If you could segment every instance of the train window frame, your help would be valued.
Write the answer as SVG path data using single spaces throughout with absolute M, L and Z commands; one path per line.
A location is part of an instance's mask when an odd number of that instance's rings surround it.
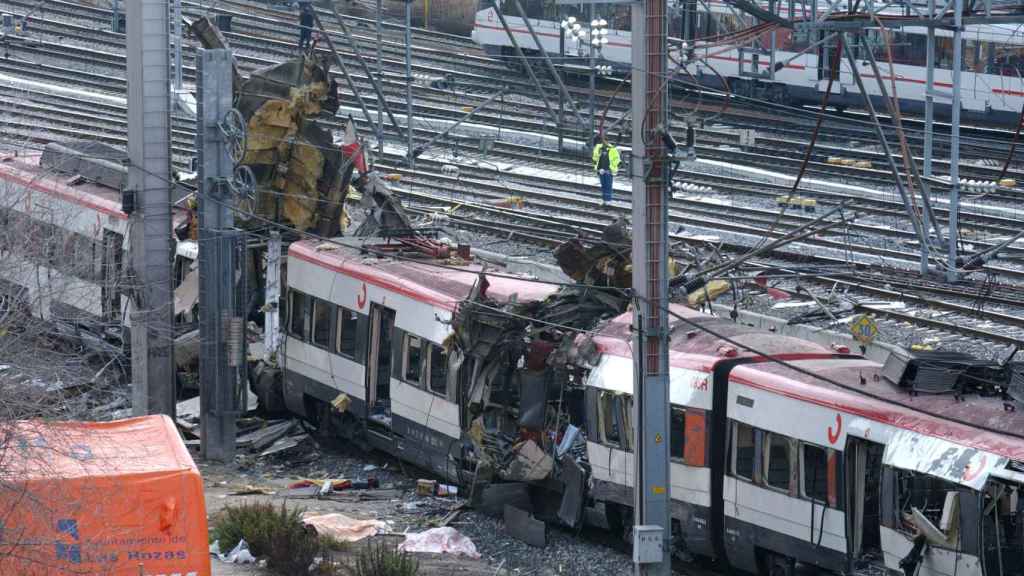
M 631 427 L 631 396 L 609 390 L 602 390 L 598 397 L 598 414 L 600 438 L 602 444 L 629 452 L 632 446 Z M 616 438 L 611 438 L 609 434 L 610 426 L 614 426 L 616 431 Z
M 427 356 L 427 364 L 425 389 L 433 395 L 446 399 L 448 398 L 448 356 L 449 352 L 443 347 L 433 343 L 427 342 L 429 349 Z M 440 356 L 443 360 L 443 377 L 441 380 L 443 387 L 440 391 L 435 389 L 435 373 L 435 351 L 440 351 Z
M 686 444 L 686 415 L 687 411 L 685 407 L 680 405 L 670 405 L 669 455 L 672 462 L 681 463 L 685 464 Z M 681 418 L 681 422 L 676 422 L 677 416 Z
M 792 443 L 790 438 L 781 434 L 770 432 L 766 432 L 763 436 L 763 443 L 764 472 L 762 475 L 762 483 L 766 488 L 785 493 L 790 493 L 792 487 L 793 465 L 793 458 Z M 785 482 L 785 486 L 780 486 L 773 483 L 771 479 L 772 465 L 773 461 L 772 454 L 772 443 L 777 440 L 780 442 L 785 449 L 786 469 Z
M 290 289 L 288 297 L 288 335 L 305 342 L 309 332 L 309 327 L 308 316 L 306 313 L 308 295 L 296 289 Z M 295 329 L 296 311 L 301 315 L 301 333 L 297 333 Z M 301 299 L 297 306 L 296 298 Z
M 414 334 L 407 333 L 403 335 L 402 354 L 402 364 L 401 379 L 410 385 L 422 389 L 426 388 L 424 380 L 425 365 L 424 346 L 430 343 L 423 338 Z M 410 379 L 410 352 L 412 348 L 411 343 L 412 339 L 418 341 L 419 354 L 418 361 L 417 380 Z
M 313 346 L 326 350 L 330 348 L 331 338 L 331 328 L 333 321 L 333 317 L 334 305 L 327 301 L 316 297 L 311 297 L 310 314 L 309 341 Z M 326 314 L 322 323 L 326 324 L 326 332 L 322 334 L 323 338 L 321 342 L 317 332 L 320 322 L 318 321 L 317 312 L 322 309 L 326 309 Z
M 335 310 L 335 320 L 336 330 L 334 346 L 334 350 L 338 355 L 355 360 L 358 348 L 358 330 L 359 316 L 358 312 L 339 305 Z M 351 348 L 347 350 L 346 343 L 350 343 Z M 350 335 L 350 332 L 356 333 Z
M 809 500 L 817 504 L 829 506 L 829 480 L 828 476 L 829 464 L 829 450 L 821 446 L 804 442 L 800 442 L 799 447 L 799 465 L 800 469 L 799 482 L 799 493 L 802 498 Z M 807 450 L 808 448 L 820 451 L 823 457 L 823 461 L 822 472 L 823 476 L 820 481 L 824 490 L 824 497 L 820 498 L 814 495 L 808 494 L 807 461 Z
M 730 469 L 734 477 L 745 480 L 749 482 L 753 482 L 757 471 L 757 430 L 755 427 L 740 421 L 733 421 L 731 445 L 731 456 Z M 754 451 L 750 458 L 750 471 L 749 476 L 740 473 L 738 466 L 738 454 L 740 430 L 742 427 L 750 430 L 750 448 Z

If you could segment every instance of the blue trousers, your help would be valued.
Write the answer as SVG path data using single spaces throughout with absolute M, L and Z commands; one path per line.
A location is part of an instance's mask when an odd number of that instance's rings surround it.
M 602 192 L 602 198 L 604 202 L 609 202 L 612 200 L 613 182 L 613 174 L 609 171 L 605 171 L 603 174 L 599 174 L 600 181 Z

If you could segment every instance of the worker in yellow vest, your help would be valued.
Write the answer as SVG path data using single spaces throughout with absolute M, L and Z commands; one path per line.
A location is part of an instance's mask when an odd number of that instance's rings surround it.
M 613 183 L 613 179 L 618 170 L 621 160 L 619 151 L 614 145 L 609 144 L 603 132 L 600 136 L 600 140 L 593 149 L 592 158 L 595 170 L 598 174 L 602 191 L 602 207 L 606 206 L 612 199 Z

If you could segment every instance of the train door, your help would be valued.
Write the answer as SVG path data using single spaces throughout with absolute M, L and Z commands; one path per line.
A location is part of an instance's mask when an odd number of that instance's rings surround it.
M 394 331 L 395 311 L 373 303 L 370 312 L 370 346 L 366 368 L 366 392 L 368 416 L 367 421 L 370 426 L 378 429 L 382 428 L 390 432 L 391 428 L 391 406 L 390 389 Z
M 880 525 L 881 521 L 881 482 L 882 460 L 884 449 L 883 445 L 850 436 L 845 453 L 847 515 L 847 546 L 851 558 L 856 559 L 881 549 Z

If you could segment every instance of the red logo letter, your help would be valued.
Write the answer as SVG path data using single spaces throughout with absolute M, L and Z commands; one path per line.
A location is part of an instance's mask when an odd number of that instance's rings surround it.
M 357 305 L 359 309 L 363 309 L 365 307 L 367 294 L 367 287 L 364 281 L 361 288 L 361 292 L 357 296 L 356 301 L 357 299 Z
M 837 413 L 836 416 L 836 422 L 835 431 L 833 431 L 833 427 L 829 426 L 828 431 L 827 429 L 828 440 L 830 444 L 835 444 L 838 440 L 841 434 L 842 425 L 842 421 L 841 414 Z

